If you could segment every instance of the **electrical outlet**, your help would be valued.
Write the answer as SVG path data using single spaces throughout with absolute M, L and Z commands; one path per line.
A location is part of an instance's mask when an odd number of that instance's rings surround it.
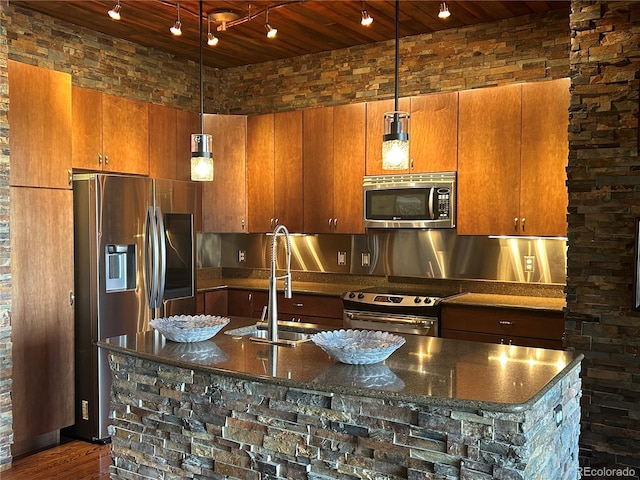
M 361 258 L 361 266 L 364 267 L 369 267 L 370 265 L 370 253 L 368 252 L 364 253 L 362 253 Z
M 340 265 L 346 265 L 346 259 L 347 253 L 345 252 L 338 251 L 337 256 L 337 264 Z
M 242 250 L 238 250 L 238 262 L 245 262 L 246 260 L 246 251 Z
M 534 272 L 535 270 L 535 256 L 524 256 L 524 271 L 530 273 Z
M 89 404 L 87 400 L 82 400 L 81 403 L 82 419 L 85 420 L 89 420 Z

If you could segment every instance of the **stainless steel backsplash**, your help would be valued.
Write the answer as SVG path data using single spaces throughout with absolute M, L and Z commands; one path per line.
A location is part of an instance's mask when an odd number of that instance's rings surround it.
M 565 239 L 525 238 L 494 238 L 475 236 L 458 236 L 454 230 L 380 230 L 361 235 L 295 235 L 291 236 L 292 250 L 292 270 L 319 272 L 363 274 L 431 278 L 478 280 L 490 280 L 526 283 L 565 284 L 567 243 Z M 215 267 L 268 269 L 270 264 L 271 244 L 272 236 L 264 234 L 217 234 L 206 233 L 198 235 L 198 268 Z M 283 241 L 278 244 L 278 266 L 283 265 L 284 259 Z M 344 253 L 346 261 L 344 265 L 337 264 L 340 251 Z M 245 261 L 239 262 L 239 251 L 245 252 Z M 526 271 L 526 256 L 534 271 Z M 363 266 L 363 259 L 369 256 L 369 266 Z

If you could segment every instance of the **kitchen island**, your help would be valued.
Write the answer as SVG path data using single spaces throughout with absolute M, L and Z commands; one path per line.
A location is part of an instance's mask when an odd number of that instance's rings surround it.
M 407 342 L 382 364 L 356 366 L 336 363 L 310 341 L 293 348 L 251 342 L 248 337 L 220 334 L 208 341 L 193 344 L 173 343 L 154 331 L 103 340 L 99 345 L 110 350 L 110 364 L 113 374 L 112 479 L 148 478 L 247 479 L 285 478 L 342 479 L 365 478 L 388 479 L 578 479 L 578 446 L 580 411 L 580 357 L 567 352 L 407 335 Z M 251 324 L 255 320 L 233 317 L 227 330 Z

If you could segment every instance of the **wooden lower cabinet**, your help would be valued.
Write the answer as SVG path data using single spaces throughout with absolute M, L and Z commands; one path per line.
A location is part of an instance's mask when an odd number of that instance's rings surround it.
M 441 316 L 441 336 L 445 338 L 517 345 L 544 348 L 562 349 L 565 329 L 563 312 L 517 308 L 485 306 L 455 305 L 443 304 Z
M 74 313 L 73 298 L 74 284 L 73 199 L 72 190 L 39 188 L 11 187 L 10 196 L 12 303 L 13 381 L 12 385 L 14 445 L 12 451 L 14 456 L 30 451 L 34 439 L 74 424 Z
M 204 314 L 209 315 L 213 315 L 224 316 L 228 315 L 228 293 L 226 289 L 210 291 L 204 293 Z

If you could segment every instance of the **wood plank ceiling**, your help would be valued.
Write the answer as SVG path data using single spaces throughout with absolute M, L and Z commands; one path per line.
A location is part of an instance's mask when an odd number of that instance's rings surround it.
M 206 39 L 208 25 L 207 19 L 211 18 L 211 30 L 219 39 L 218 46 L 204 46 L 204 64 L 216 68 L 228 68 L 389 40 L 395 38 L 395 2 L 391 0 L 295 0 L 274 1 L 256 0 L 246 1 L 230 0 L 224 1 L 202 0 L 203 35 Z M 121 0 L 120 21 L 113 20 L 106 14 L 118 1 L 80 0 L 10 0 L 12 5 L 46 14 L 68 22 L 142 45 L 159 49 L 183 58 L 199 61 L 198 22 L 200 5 L 197 0 L 168 1 L 164 0 Z M 446 1 L 451 14 L 447 20 L 438 18 L 440 2 L 427 0 L 400 0 L 400 37 L 407 36 L 505 19 L 524 15 L 562 10 L 569 14 L 570 2 L 563 0 L 514 0 Z M 177 16 L 179 2 L 183 34 L 176 38 L 169 31 Z M 232 12 L 236 19 L 228 23 L 225 30 L 213 14 Z M 276 39 L 266 39 L 265 18 L 267 6 L 270 26 L 279 29 Z M 363 8 L 375 19 L 371 26 L 363 27 L 360 23 Z

